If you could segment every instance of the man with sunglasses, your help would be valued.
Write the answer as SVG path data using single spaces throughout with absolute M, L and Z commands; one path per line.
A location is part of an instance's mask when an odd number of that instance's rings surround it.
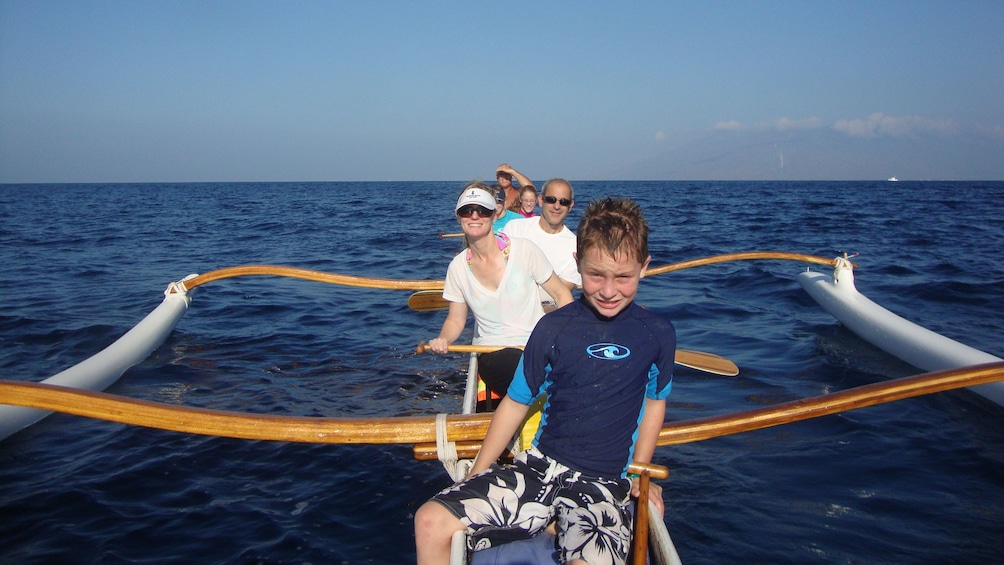
M 536 244 L 545 254 L 562 283 L 571 290 L 582 282 L 574 257 L 576 246 L 576 235 L 563 223 L 574 204 L 573 188 L 568 181 L 560 178 L 553 178 L 544 184 L 539 199 L 542 214 L 538 217 L 517 219 L 508 222 L 502 230 L 508 237 L 527 239 Z M 542 302 L 549 303 L 554 302 L 549 295 L 541 294 Z

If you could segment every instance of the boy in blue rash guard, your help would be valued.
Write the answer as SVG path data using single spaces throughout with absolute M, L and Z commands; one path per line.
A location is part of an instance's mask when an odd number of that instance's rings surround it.
M 676 341 L 674 325 L 632 303 L 648 262 L 647 225 L 637 204 L 627 199 L 607 199 L 591 202 L 578 227 L 576 259 L 582 279 L 582 298 L 543 317 L 533 330 L 508 393 L 494 414 L 487 435 L 468 478 L 435 496 L 415 513 L 418 563 L 447 563 L 452 533 L 467 528 L 477 550 L 538 534 L 554 519 L 557 527 L 556 554 L 561 563 L 624 563 L 630 546 L 631 522 L 628 506 L 631 494 L 638 494 L 637 482 L 625 477 L 630 461 L 650 462 L 665 415 L 665 400 L 671 387 Z M 518 455 L 512 466 L 495 465 L 528 412 L 529 405 L 541 394 L 547 394 L 540 426 L 532 448 Z M 655 487 L 650 496 L 662 512 L 661 489 Z

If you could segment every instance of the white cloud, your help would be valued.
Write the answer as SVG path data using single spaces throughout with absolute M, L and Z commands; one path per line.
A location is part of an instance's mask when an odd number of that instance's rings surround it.
M 820 118 L 812 117 L 800 120 L 792 120 L 786 117 L 782 117 L 772 124 L 773 128 L 780 131 L 793 130 L 817 129 L 823 127 L 823 122 Z
M 661 142 L 665 140 L 666 138 L 666 134 L 662 131 L 657 131 L 655 134 L 655 141 L 657 142 Z
M 984 136 L 997 139 L 1004 139 L 1004 126 L 995 126 L 979 124 L 974 127 L 976 132 Z
M 753 125 L 747 125 L 734 120 L 718 122 L 713 128 L 714 131 L 720 131 L 735 132 L 755 130 L 760 131 L 770 130 L 783 131 L 797 130 L 816 129 L 823 127 L 823 123 L 821 119 L 814 117 L 798 120 L 793 120 L 787 117 L 783 117 L 771 122 L 764 122 Z
M 744 131 L 748 128 L 741 123 L 733 120 L 734 121 L 726 121 L 718 122 L 713 128 L 713 130 L 718 131 Z
M 886 116 L 881 113 L 873 113 L 866 119 L 839 120 L 832 125 L 835 130 L 853 137 L 905 137 L 925 133 L 934 133 L 944 135 L 952 135 L 958 133 L 959 127 L 953 119 L 933 119 L 916 116 Z

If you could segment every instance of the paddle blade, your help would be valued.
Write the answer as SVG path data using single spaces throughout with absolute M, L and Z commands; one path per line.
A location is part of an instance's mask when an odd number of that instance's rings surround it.
M 701 371 L 724 376 L 736 376 L 740 373 L 737 365 L 728 359 L 720 356 L 705 352 L 677 349 L 675 356 L 675 363 L 679 365 Z
M 427 290 L 413 293 L 409 298 L 408 305 L 413 311 L 422 312 L 434 311 L 449 308 L 449 301 L 443 298 L 441 290 Z

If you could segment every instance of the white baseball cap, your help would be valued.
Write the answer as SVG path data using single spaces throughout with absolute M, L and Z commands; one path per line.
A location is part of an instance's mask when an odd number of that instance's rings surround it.
M 455 208 L 455 212 L 460 210 L 463 206 L 472 204 L 481 206 L 493 212 L 496 207 L 496 200 L 490 193 L 481 188 L 475 188 L 466 189 L 459 197 Z

